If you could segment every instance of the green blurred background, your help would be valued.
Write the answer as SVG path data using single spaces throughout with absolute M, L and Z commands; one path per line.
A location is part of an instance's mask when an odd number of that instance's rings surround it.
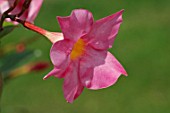
M 10 81 L 5 84 L 2 101 L 2 113 L 170 113 L 170 82 L 168 62 L 170 63 L 170 53 L 169 55 L 170 48 L 169 44 L 170 40 L 168 37 L 170 33 L 170 13 L 169 0 L 139 0 L 141 1 L 133 0 L 44 0 L 44 2 L 40 12 L 35 22 L 36 25 L 51 31 L 60 31 L 59 26 L 56 20 L 56 16 L 68 16 L 74 8 L 83 8 L 87 9 L 93 13 L 95 20 L 99 19 L 106 16 L 114 13 L 122 9 L 126 9 L 123 15 L 124 20 L 116 40 L 113 47 L 110 51 L 116 56 L 128 72 L 129 77 L 121 76 L 115 85 L 105 89 L 94 91 L 86 89 L 84 91 L 76 101 L 72 104 L 68 104 L 63 97 L 62 86 L 63 81 L 52 77 L 45 81 L 42 80 L 43 76 L 51 70 L 52 66 L 47 70 L 42 73 L 35 73 L 19 77 Z M 37 34 L 22 27 L 20 27 L 2 40 L 2 45 L 15 41 L 16 42 L 23 38 L 33 36 Z M 51 45 L 43 36 L 40 40 L 32 44 L 30 48 L 35 49 L 42 49 L 42 56 L 39 60 L 45 60 L 50 62 L 49 53 Z

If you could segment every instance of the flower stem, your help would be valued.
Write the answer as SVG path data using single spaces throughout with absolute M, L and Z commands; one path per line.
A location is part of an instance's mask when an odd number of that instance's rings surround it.
M 28 29 L 29 29 L 42 35 L 45 35 L 47 31 L 46 30 L 34 25 L 35 24 L 30 23 L 25 21 L 22 25 Z
M 3 87 L 3 80 L 1 72 L 0 75 L 0 113 L 1 113 L 1 99 Z
M 63 34 L 58 32 L 50 32 L 33 24 L 29 22 L 21 20 L 17 18 L 16 17 L 14 21 L 16 21 L 21 24 L 26 28 L 33 31 L 38 33 L 44 36 L 53 43 L 55 43 L 55 42 L 63 39 Z

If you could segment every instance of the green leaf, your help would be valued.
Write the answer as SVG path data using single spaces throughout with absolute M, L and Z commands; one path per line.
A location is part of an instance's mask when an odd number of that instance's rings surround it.
M 12 22 L 8 22 L 4 21 L 3 23 L 3 27 L 9 26 L 13 26 L 14 24 Z
M 15 30 L 13 29 L 17 27 L 13 25 L 8 26 L 4 27 L 2 31 L 0 31 L 0 39 L 7 35 L 8 34 L 12 31 Z
M 0 100 L 1 102 L 1 97 L 3 86 L 3 80 L 1 72 L 0 73 Z M 1 111 L 1 107 L 0 109 Z
M 21 62 L 28 63 L 24 61 L 28 60 L 26 59 L 33 57 L 33 51 L 32 50 L 29 50 L 25 51 L 21 53 L 12 53 L 7 55 L 0 59 L 1 64 L 4 64 L 0 66 L 0 70 L 2 73 L 6 73 L 11 70 L 16 68 L 16 67 L 20 66 L 20 64 Z

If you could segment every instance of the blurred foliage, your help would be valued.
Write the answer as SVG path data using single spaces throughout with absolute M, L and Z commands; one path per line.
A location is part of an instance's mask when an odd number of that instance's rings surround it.
M 1 57 L 0 62 L 0 72 L 4 74 L 9 72 L 11 70 L 15 69 L 17 67 L 22 66 L 22 65 L 27 63 L 26 60 L 28 58 L 33 57 L 34 53 L 33 55 L 33 50 L 27 50 L 20 53 L 14 52 L 12 52 Z
M 48 67 L 49 67 L 47 62 L 42 61 L 38 62 L 33 61 L 33 59 L 41 56 L 41 53 L 38 53 L 38 56 L 37 53 L 38 51 L 34 49 L 35 50 L 29 49 L 28 50 L 28 46 L 29 46 L 34 42 L 36 42 L 35 37 L 31 37 L 33 38 L 28 38 L 23 40 L 18 43 L 14 43 L 16 42 L 6 44 L 0 48 L 0 71 L 2 75 L 3 79 L 7 80 L 7 79 L 19 76 L 33 71 L 38 71 L 46 69 Z M 40 49 L 39 52 L 41 52 Z
M 16 26 L 12 25 L 8 26 L 5 26 L 1 32 L 0 30 L 0 40 L 2 38 L 14 30 L 15 27 L 16 29 Z

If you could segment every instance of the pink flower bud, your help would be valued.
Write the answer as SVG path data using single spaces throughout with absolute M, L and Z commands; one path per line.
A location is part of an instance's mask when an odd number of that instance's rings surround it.
M 29 22 L 33 23 L 33 22 L 37 15 L 39 11 L 42 4 L 43 0 L 32 0 L 28 9 L 26 9 L 26 10 L 19 18 L 23 20 L 29 21 Z M 14 0 L 0 0 L 0 19 L 2 15 L 2 14 L 11 7 L 12 7 L 14 2 L 16 1 Z M 10 13 L 10 15 L 14 15 L 18 14 L 22 11 L 23 5 L 25 0 L 19 0 L 19 1 L 15 8 Z M 6 21 L 10 21 L 10 19 L 6 19 Z

